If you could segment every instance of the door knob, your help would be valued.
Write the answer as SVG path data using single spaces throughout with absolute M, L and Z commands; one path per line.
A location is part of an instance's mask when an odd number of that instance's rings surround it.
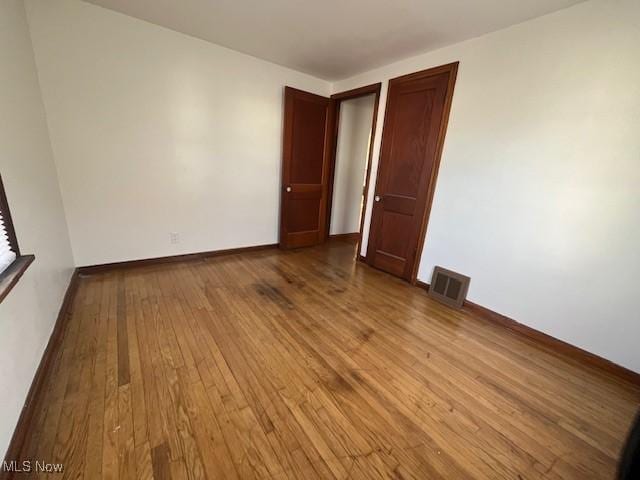
M 289 186 L 286 187 L 286 192 L 291 192 L 292 190 L 293 189 Z
M 381 198 L 379 195 L 375 195 L 374 200 L 377 202 L 379 202 Z

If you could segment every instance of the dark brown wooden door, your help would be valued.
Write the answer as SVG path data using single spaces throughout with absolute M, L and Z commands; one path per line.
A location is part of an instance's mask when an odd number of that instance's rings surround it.
M 389 85 L 377 181 L 373 206 L 373 213 L 367 252 L 367 261 L 370 265 L 410 281 L 414 281 L 427 222 L 444 136 L 457 68 L 457 63 L 401 77 L 390 81 Z
M 328 151 L 330 112 L 331 100 L 327 98 L 288 87 L 285 87 L 284 130 L 282 176 L 280 245 L 283 249 L 316 245 L 325 240 L 329 156 Z

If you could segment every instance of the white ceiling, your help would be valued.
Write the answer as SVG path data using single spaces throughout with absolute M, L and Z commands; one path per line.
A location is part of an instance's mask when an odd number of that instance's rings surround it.
M 583 0 L 177 0 L 85 0 L 95 4 L 285 66 L 328 80 L 338 80 L 401 59 L 493 31 L 576 4 Z

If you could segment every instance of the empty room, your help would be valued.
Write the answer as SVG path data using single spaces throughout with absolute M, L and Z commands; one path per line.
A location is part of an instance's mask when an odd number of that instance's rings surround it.
M 639 0 L 430 0 L 301 2 L 290 0 L 0 0 L 0 479 L 469 479 L 640 480 L 640 22 Z

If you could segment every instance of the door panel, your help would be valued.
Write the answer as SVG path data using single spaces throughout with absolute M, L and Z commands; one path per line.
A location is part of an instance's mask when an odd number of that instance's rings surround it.
M 389 85 L 377 183 L 367 255 L 367 262 L 371 265 L 407 280 L 413 280 L 419 258 L 418 250 L 421 246 L 432 196 L 457 69 L 457 63 L 390 80 Z
M 324 144 L 325 140 L 328 99 L 310 94 L 289 91 L 293 104 L 291 111 L 293 117 L 292 124 L 293 131 L 291 137 L 291 156 L 290 182 L 297 184 L 320 184 L 322 181 L 324 161 Z
M 287 223 L 286 228 L 288 232 L 305 232 L 317 230 L 317 220 L 320 214 L 320 197 L 314 192 L 309 193 L 294 193 L 296 200 L 291 202 L 289 211 L 286 219 Z
M 315 245 L 324 241 L 325 236 L 327 195 L 329 123 L 331 119 L 331 99 L 287 87 L 285 87 L 285 98 L 283 156 L 280 231 L 280 247 L 291 248 Z
M 433 152 L 424 150 L 429 149 L 428 141 L 434 133 L 430 128 L 433 113 L 435 89 L 405 92 L 401 86 L 395 91 L 393 96 L 396 105 L 391 128 L 393 128 L 392 142 L 387 159 L 389 164 L 386 188 L 387 192 L 415 199 L 419 192 L 419 183 L 422 171 L 429 168 L 429 164 L 432 160 Z

